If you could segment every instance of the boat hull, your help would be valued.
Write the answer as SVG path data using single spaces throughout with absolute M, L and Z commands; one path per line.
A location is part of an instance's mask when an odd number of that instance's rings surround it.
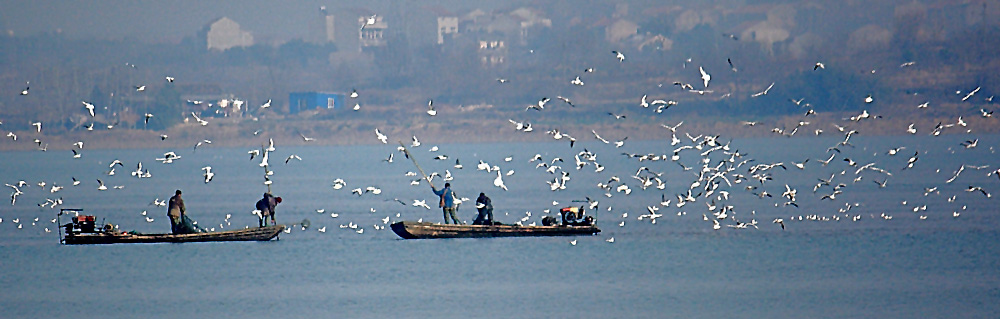
M 267 241 L 273 239 L 285 229 L 284 225 L 272 226 L 234 230 L 230 231 L 184 234 L 133 234 L 125 233 L 115 234 L 99 232 L 93 233 L 72 234 L 65 237 L 63 243 L 69 245 L 104 244 L 135 243 L 172 243 L 197 242 L 242 241 Z
M 529 226 L 507 225 L 464 225 L 440 224 L 424 222 L 403 221 L 391 224 L 391 229 L 399 236 L 404 239 L 466 238 L 516 237 L 543 236 L 567 236 L 594 235 L 601 231 L 595 226 Z

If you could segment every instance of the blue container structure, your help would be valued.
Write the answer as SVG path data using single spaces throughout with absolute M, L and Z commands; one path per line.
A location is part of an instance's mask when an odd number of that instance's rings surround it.
M 289 114 L 296 114 L 302 111 L 317 109 L 340 109 L 344 107 L 345 95 L 333 93 L 315 92 L 294 92 L 289 94 Z

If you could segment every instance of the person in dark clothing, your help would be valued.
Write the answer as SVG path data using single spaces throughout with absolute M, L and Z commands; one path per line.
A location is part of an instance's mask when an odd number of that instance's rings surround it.
M 206 230 L 196 225 L 196 223 L 186 215 L 186 209 L 182 198 L 181 197 L 181 190 L 176 190 L 174 196 L 169 199 L 168 204 L 168 212 L 167 214 L 171 222 L 171 230 L 173 234 L 189 234 L 193 233 L 206 232 Z
M 432 186 L 433 192 L 440 197 L 439 207 L 443 208 L 444 221 L 445 225 L 449 223 L 449 216 L 456 225 L 461 223 L 457 218 L 455 213 L 457 207 L 455 206 L 454 195 L 453 191 L 450 188 L 450 183 L 446 183 L 444 189 L 438 190 Z
M 476 201 L 476 206 L 478 210 L 478 215 L 473 223 L 475 225 L 493 225 L 493 207 L 490 198 L 483 193 L 480 194 Z
M 186 233 L 183 229 L 183 223 L 182 216 L 184 216 L 186 210 L 181 195 L 182 194 L 181 190 L 176 190 L 174 195 L 169 199 L 168 208 L 168 212 L 167 214 L 171 222 L 171 231 L 175 234 L 181 234 Z
M 264 193 L 263 198 L 259 200 L 256 204 L 256 209 L 260 211 L 259 226 L 263 227 L 267 224 L 267 220 L 269 217 L 271 221 L 271 225 L 277 224 L 274 218 L 275 210 L 277 204 L 282 202 L 282 198 L 273 196 L 271 193 Z

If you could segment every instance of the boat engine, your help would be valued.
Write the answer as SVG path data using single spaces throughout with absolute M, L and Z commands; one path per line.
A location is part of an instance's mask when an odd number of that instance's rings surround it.
M 565 207 L 560 209 L 560 213 L 562 217 L 562 225 L 569 226 L 590 226 L 594 225 L 594 218 L 591 216 L 585 216 L 585 210 L 582 206 L 580 207 Z

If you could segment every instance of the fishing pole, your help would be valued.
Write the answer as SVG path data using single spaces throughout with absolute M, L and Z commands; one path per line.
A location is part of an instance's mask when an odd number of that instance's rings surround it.
M 432 188 L 436 189 L 435 185 L 433 183 L 426 173 L 424 172 L 417 162 L 414 156 L 413 157 L 405 146 L 400 140 L 399 143 L 403 150 L 406 157 L 410 159 L 414 164 L 418 170 L 422 175 L 428 182 Z

